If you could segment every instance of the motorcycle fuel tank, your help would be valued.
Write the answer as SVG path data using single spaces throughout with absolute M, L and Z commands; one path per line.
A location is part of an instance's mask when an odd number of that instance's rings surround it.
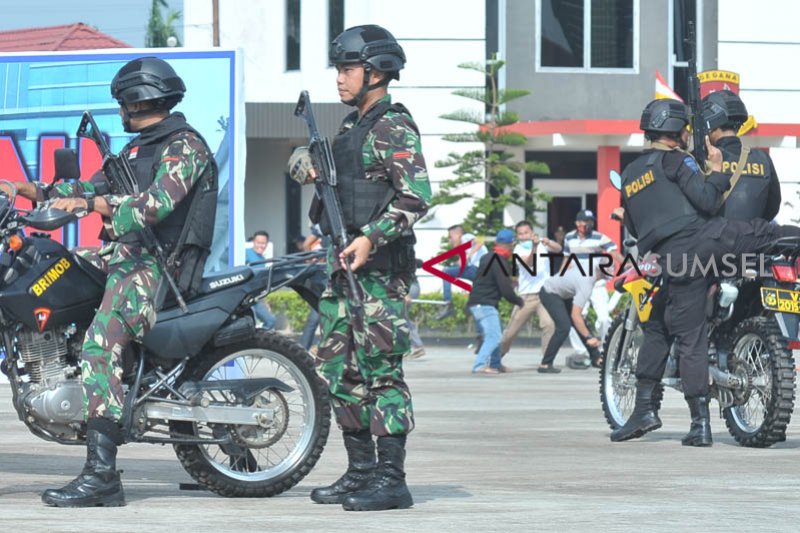
M 27 237 L 23 248 L 3 276 L 0 288 L 0 304 L 8 312 L 27 326 L 37 331 L 73 323 L 88 324 L 100 303 L 104 292 L 105 274 L 68 250 L 59 243 L 47 237 Z

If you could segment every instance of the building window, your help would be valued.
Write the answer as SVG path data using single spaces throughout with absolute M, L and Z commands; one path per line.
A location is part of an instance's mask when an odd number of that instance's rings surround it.
M 335 37 L 336 37 L 344 31 L 344 0 L 328 0 L 328 43 L 332 42 Z
M 639 0 L 537 0 L 537 69 L 544 71 L 571 71 L 628 72 L 635 73 L 638 69 L 638 16 Z
M 301 0 L 286 0 L 286 71 L 300 70 L 300 20 Z

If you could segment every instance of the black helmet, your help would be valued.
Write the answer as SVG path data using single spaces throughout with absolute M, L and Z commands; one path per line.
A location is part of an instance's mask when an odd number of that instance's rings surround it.
M 183 99 L 186 89 L 184 83 L 171 66 L 163 60 L 155 57 L 144 57 L 130 61 L 119 70 L 111 82 L 111 96 L 123 105 L 146 101 L 154 101 L 158 108 L 170 109 Z
M 741 125 L 748 119 L 748 112 L 742 100 L 734 93 L 728 90 L 721 90 L 709 94 L 703 100 L 703 118 L 706 123 L 708 132 L 724 126 L 728 129 L 738 130 Z
M 580 221 L 587 222 L 595 222 L 596 219 L 592 211 L 588 209 L 582 209 L 577 213 L 576 218 L 576 222 Z
M 677 100 L 671 99 L 657 99 L 650 102 L 643 111 L 640 122 L 640 129 L 646 132 L 663 133 L 679 133 L 689 122 L 689 115 L 686 105 Z
M 402 48 L 392 34 L 382 27 L 375 25 L 362 25 L 347 29 L 335 38 L 330 45 L 329 52 L 329 60 L 332 65 L 347 64 L 363 64 L 380 72 L 389 72 L 391 78 L 399 80 L 399 71 L 405 66 L 406 58 Z

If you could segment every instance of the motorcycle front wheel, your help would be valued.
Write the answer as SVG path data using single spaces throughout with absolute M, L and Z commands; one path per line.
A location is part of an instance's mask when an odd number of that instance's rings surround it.
M 183 467 L 201 487 L 226 497 L 267 497 L 277 495 L 295 485 L 309 473 L 318 460 L 327 441 L 331 420 L 327 388 L 315 372 L 312 357 L 298 344 L 277 334 L 258 329 L 251 339 L 205 352 L 192 359 L 183 375 L 184 379 L 209 381 L 235 379 L 276 378 L 292 388 L 291 393 L 269 388 L 253 401 L 260 407 L 272 409 L 274 418 L 268 427 L 178 422 L 169 424 L 173 433 L 209 438 L 231 437 L 231 444 L 174 445 L 175 452 Z M 236 404 L 236 400 L 218 392 L 204 392 L 210 402 Z
M 601 404 L 605 418 L 611 429 L 615 430 L 623 426 L 633 412 L 636 393 L 636 381 L 635 372 L 638 355 L 644 336 L 641 325 L 637 325 L 631 333 L 625 330 L 626 313 L 623 312 L 615 318 L 607 334 L 603 349 L 604 361 L 600 371 L 599 387 Z M 663 392 L 663 385 L 659 383 L 652 394 L 656 410 L 660 408 Z M 632 336 L 626 350 L 624 349 L 625 337 Z

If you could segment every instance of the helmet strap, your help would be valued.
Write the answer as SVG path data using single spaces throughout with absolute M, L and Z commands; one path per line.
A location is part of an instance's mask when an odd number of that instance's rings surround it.
M 131 118 L 144 118 L 146 117 L 160 114 L 165 111 L 164 109 L 157 107 L 136 111 L 132 111 L 128 108 L 128 104 L 120 103 L 120 106 L 123 110 L 122 120 L 124 131 L 128 133 L 133 133 L 130 122 Z M 168 110 L 166 114 L 170 114 Z
M 358 106 L 369 91 L 382 87 L 387 86 L 391 80 L 390 76 L 386 76 L 380 81 L 375 84 L 369 85 L 369 78 L 373 68 L 367 63 L 363 63 L 364 71 L 364 77 L 362 86 L 359 92 L 355 96 L 355 97 L 342 103 L 351 106 Z

